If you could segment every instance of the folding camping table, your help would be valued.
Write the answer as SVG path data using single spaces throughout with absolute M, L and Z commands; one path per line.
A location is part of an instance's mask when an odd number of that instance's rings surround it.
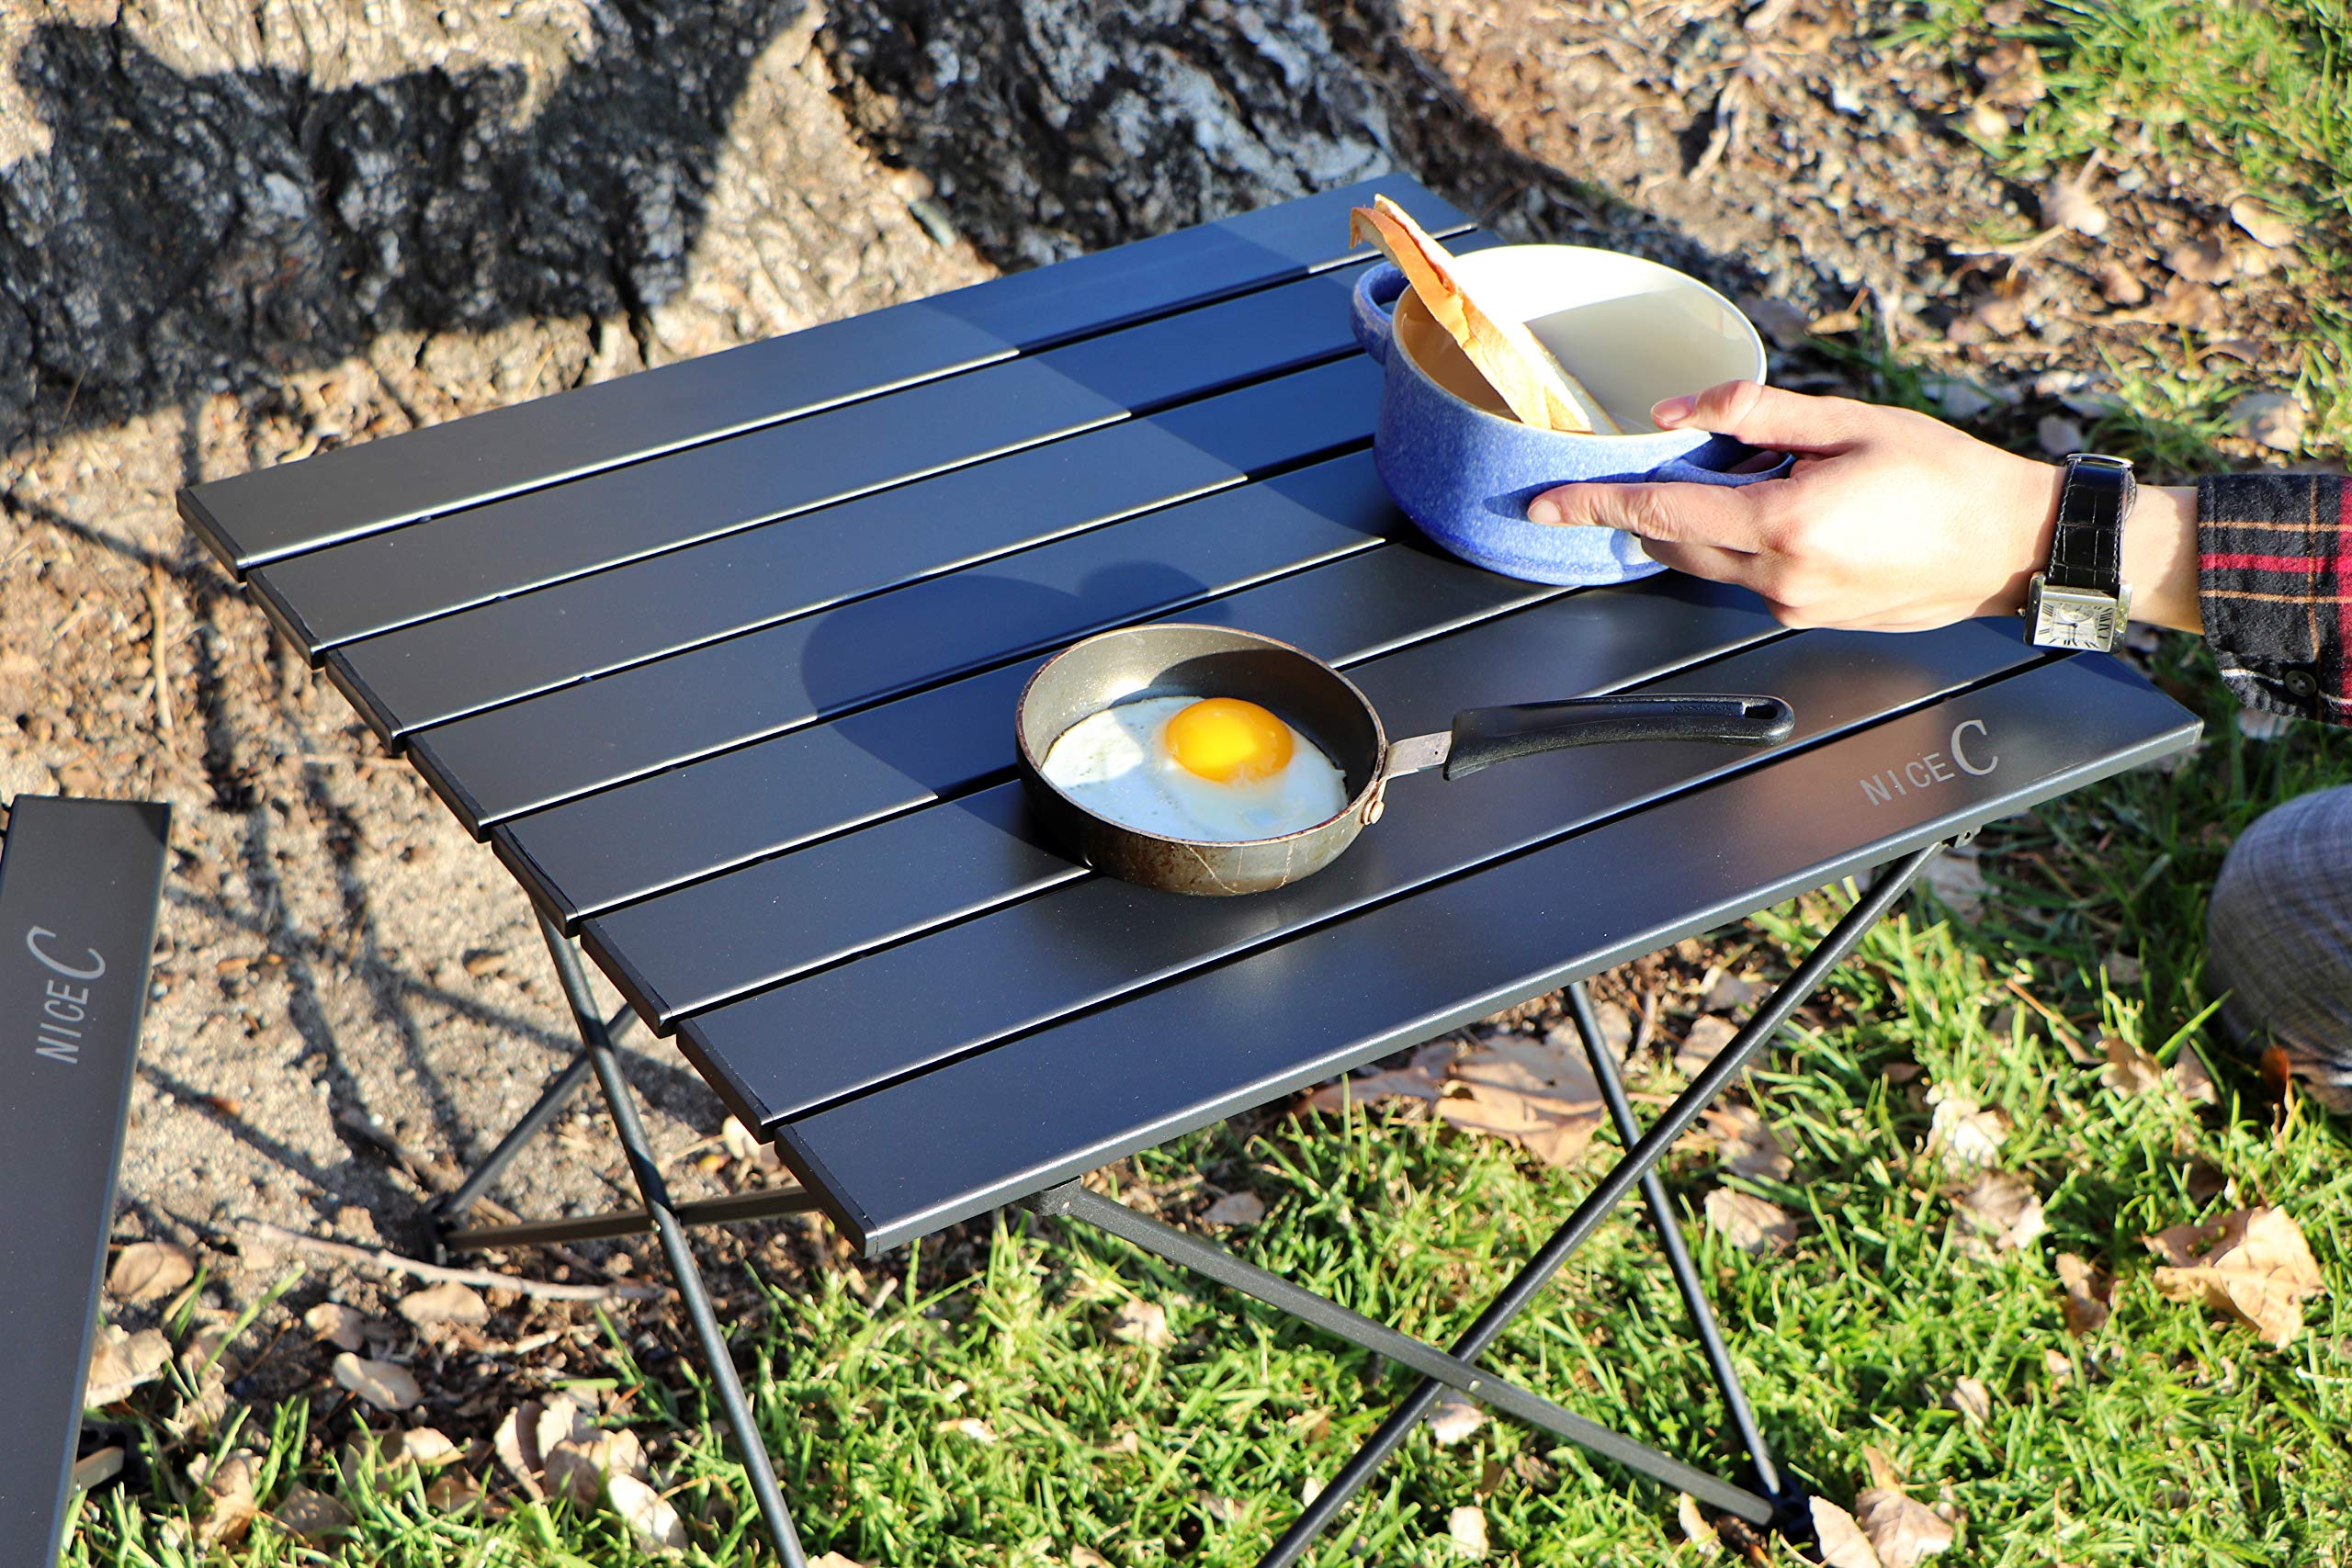
M 2046 655 L 1986 622 L 1906 637 L 1784 630 L 1748 595 L 1676 577 L 1577 592 L 1487 575 L 1429 548 L 1385 498 L 1369 455 L 1378 375 L 1350 341 L 1345 212 L 1377 186 L 1463 245 L 1482 243 L 1464 218 L 1403 178 L 1332 192 L 594 387 L 187 491 L 181 510 L 225 565 L 528 891 L 583 1047 L 436 1217 L 452 1249 L 657 1231 L 784 1562 L 803 1560 L 682 1227 L 815 1208 L 869 1255 L 1016 1202 L 1096 1225 L 1410 1368 L 1412 1393 L 1263 1561 L 1294 1562 L 1448 1386 L 1759 1524 L 1802 1517 L 1754 1422 L 1653 1166 L 1938 852 L 1986 822 L 2189 743 L 2197 722 L 2111 659 Z M 1040 836 L 1014 778 L 1013 698 L 1042 656 L 1093 629 L 1162 619 L 1220 623 L 1285 638 L 1348 670 L 1399 734 L 1443 727 L 1456 706 L 1612 691 L 1758 691 L 1792 703 L 1797 733 L 1761 754 L 1677 743 L 1564 752 L 1445 786 L 1424 775 L 1396 785 L 1389 820 L 1322 874 L 1273 893 L 1224 900 L 1161 895 L 1088 874 Z M 1080 1186 L 1080 1174 L 1565 984 L 1626 1153 L 1457 1344 L 1444 1350 L 1351 1312 Z M 1748 1459 L 1742 1480 L 1719 1479 L 1482 1370 L 1478 1356 L 1637 1184 Z M 1634 1119 L 1580 987 L 1596 971 L 1871 868 L 1885 868 L 1810 957 L 1646 1131 Z M 611 1040 L 632 1014 L 678 1048 L 799 1179 L 792 1191 L 673 1202 L 649 1154 Z M 608 1100 L 645 1207 L 621 1215 L 482 1228 L 466 1212 L 592 1071 Z M 579 946 L 628 998 L 611 1021 L 594 1011 Z

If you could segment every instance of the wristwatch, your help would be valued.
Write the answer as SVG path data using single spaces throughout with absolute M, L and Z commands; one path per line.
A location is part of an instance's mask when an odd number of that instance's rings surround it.
M 2066 457 L 2048 569 L 2032 576 L 2023 614 L 2029 621 L 2030 641 L 2034 646 L 2108 651 L 2116 646 L 2129 619 L 2132 590 L 2120 580 L 2122 531 L 2136 500 L 2136 481 L 2129 460 L 2083 452 Z

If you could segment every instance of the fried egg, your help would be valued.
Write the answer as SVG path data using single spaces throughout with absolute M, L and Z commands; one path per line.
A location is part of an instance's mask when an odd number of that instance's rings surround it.
M 1313 826 L 1338 814 L 1349 800 L 1342 773 L 1315 744 L 1261 705 L 1236 698 L 1143 698 L 1098 711 L 1070 726 L 1050 747 L 1041 767 L 1046 779 L 1082 807 L 1119 825 L 1171 838 L 1224 842 L 1275 838 Z

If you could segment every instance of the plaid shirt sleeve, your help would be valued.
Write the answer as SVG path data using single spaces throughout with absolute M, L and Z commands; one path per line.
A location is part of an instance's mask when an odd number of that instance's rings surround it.
M 2249 706 L 2274 713 L 2352 726 L 2352 482 L 2338 475 L 2254 473 L 2205 478 L 2199 485 L 2199 589 L 2203 630 L 2231 692 Z

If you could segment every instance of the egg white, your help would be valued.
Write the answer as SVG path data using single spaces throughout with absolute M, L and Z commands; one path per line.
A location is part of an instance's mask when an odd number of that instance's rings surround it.
M 1285 768 L 1265 779 L 1222 784 L 1193 774 L 1170 756 L 1163 738 L 1168 720 L 1200 698 L 1176 696 L 1141 699 L 1098 711 L 1072 725 L 1050 746 L 1040 769 L 1048 782 L 1093 813 L 1120 825 L 1168 837 L 1203 841 L 1231 842 L 1274 838 L 1313 826 L 1340 812 L 1348 799 L 1343 773 L 1311 740 L 1286 723 L 1295 746 Z

